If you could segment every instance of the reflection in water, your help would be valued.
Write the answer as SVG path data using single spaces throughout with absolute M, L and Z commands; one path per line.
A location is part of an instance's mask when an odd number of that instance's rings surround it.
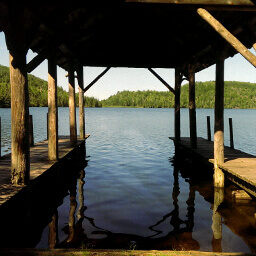
M 49 224 L 49 234 L 48 239 L 49 245 L 49 249 L 54 249 L 56 245 L 57 245 L 59 241 L 58 236 L 58 213 L 56 210 L 56 213 L 52 216 L 52 220 Z
M 224 189 L 222 188 L 216 188 L 215 186 L 214 191 L 214 195 L 213 214 L 212 221 L 213 221 L 212 225 L 213 235 L 212 244 L 212 248 L 214 252 L 222 252 L 222 247 L 221 243 L 222 237 L 222 218 L 219 212 L 218 211 L 218 207 L 223 203 L 224 199 Z
M 187 219 L 185 220 L 180 219 L 179 214 L 179 210 L 178 197 L 180 193 L 179 182 L 179 172 L 177 168 L 174 168 L 174 174 L 173 172 L 174 179 L 172 195 L 173 201 L 173 210 L 148 228 L 156 234 L 148 236 L 141 236 L 133 234 L 115 233 L 97 226 L 96 227 L 94 219 L 86 216 L 84 212 L 86 208 L 84 205 L 84 191 L 83 187 L 85 183 L 84 180 L 85 175 L 84 171 L 81 171 L 80 176 L 77 182 L 72 183 L 72 187 L 70 189 L 70 201 L 69 222 L 68 227 L 62 228 L 67 235 L 67 238 L 56 246 L 60 248 L 73 247 L 77 248 L 83 246 L 93 248 L 103 248 L 142 249 L 159 249 L 182 250 L 199 250 L 200 247 L 198 242 L 192 237 L 192 233 L 194 225 L 194 218 L 195 206 L 194 202 L 195 198 L 195 190 L 190 186 L 189 196 L 187 202 Z M 89 238 L 82 226 L 82 222 L 86 220 L 89 221 L 92 226 L 98 230 L 91 233 L 101 235 L 105 238 Z M 170 218 L 170 225 L 169 229 L 171 230 L 166 236 L 160 236 L 163 232 L 157 228 L 158 226 Z M 77 221 L 75 224 L 75 211 L 77 206 L 76 197 L 76 186 L 78 183 L 78 194 L 79 206 L 77 209 Z

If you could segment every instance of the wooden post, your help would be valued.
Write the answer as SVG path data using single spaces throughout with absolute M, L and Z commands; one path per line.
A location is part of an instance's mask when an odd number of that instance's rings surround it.
M 26 185 L 29 181 L 30 172 L 29 133 L 29 103 L 28 82 L 26 64 L 26 55 L 27 51 L 26 46 L 24 23 L 24 7 L 22 2 L 16 1 L 9 4 L 9 22 L 8 31 L 6 31 L 6 38 L 7 46 L 9 50 L 10 64 L 11 101 L 11 133 L 12 143 L 11 166 L 11 180 L 12 184 Z
M 84 93 L 83 88 L 84 90 L 83 70 L 83 66 L 79 66 L 78 70 L 77 71 L 78 80 L 79 88 L 79 123 L 80 139 L 85 139 L 85 121 L 84 104 Z
M 224 174 L 222 170 L 218 167 L 218 164 L 220 164 L 224 163 L 224 62 L 223 60 L 219 60 L 216 64 L 216 78 L 215 101 L 215 113 L 214 136 L 214 186 L 217 187 L 223 188 L 224 186 Z
M 210 116 L 207 116 L 207 135 L 208 141 L 211 141 L 211 133 L 210 120 Z
M 76 112 L 75 93 L 75 86 L 74 73 L 74 69 L 72 61 L 69 65 L 68 77 L 69 81 L 69 108 L 70 126 L 70 141 L 72 146 L 76 146 L 77 142 L 77 136 L 76 117 Z
M 230 137 L 230 148 L 234 149 L 234 144 L 233 135 L 233 131 L 232 118 L 229 118 L 229 123 Z
M 53 53 L 48 60 L 48 111 L 47 120 L 48 126 L 47 124 L 48 134 L 48 156 L 49 160 L 57 160 L 58 158 L 58 116 L 57 95 L 57 69 L 55 60 L 55 56 Z
M 30 146 L 34 146 L 34 140 L 33 125 L 33 119 L 32 115 L 29 115 L 29 138 Z
M 175 139 L 176 141 L 180 141 L 180 94 L 181 86 L 182 76 L 180 70 L 181 69 L 176 68 L 175 71 L 175 115 L 174 119 L 175 129 Z
M 196 114 L 195 95 L 195 79 L 194 66 L 190 64 L 188 69 L 189 77 L 189 111 L 190 129 L 190 140 L 192 150 L 197 148 L 197 135 L 196 118 Z

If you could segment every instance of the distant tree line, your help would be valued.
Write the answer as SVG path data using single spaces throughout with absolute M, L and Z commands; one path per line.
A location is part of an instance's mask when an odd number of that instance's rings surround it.
M 174 108 L 174 95 L 170 92 L 165 92 L 153 91 L 147 90 L 149 91 L 126 91 L 118 92 L 114 95 L 105 100 L 101 101 L 103 107 L 130 107 L 153 108 Z M 256 108 L 256 84 L 246 82 L 226 81 L 224 90 L 225 98 L 225 108 Z M 196 108 L 214 108 L 215 100 L 215 82 L 211 81 L 207 82 L 196 82 Z M 181 87 L 181 91 L 180 104 L 181 108 L 188 108 L 189 98 L 189 87 L 187 83 Z
M 100 101 L 93 97 L 85 97 L 85 107 L 129 107 L 152 108 L 174 108 L 174 95 L 170 92 L 163 92 L 146 90 L 148 91 L 125 91 L 119 92 L 105 100 Z M 256 84 L 246 82 L 226 81 L 224 90 L 225 98 L 225 108 L 244 108 L 256 109 Z M 30 106 L 35 107 L 48 107 L 48 86 L 47 82 L 39 78 L 29 74 L 28 76 L 29 92 L 29 98 Z M 207 82 L 196 82 L 196 108 L 214 108 L 215 100 L 215 81 L 209 81 Z M 9 68 L 0 65 L 0 108 L 10 107 L 11 101 Z M 58 86 L 57 92 L 58 96 L 58 106 L 63 107 L 67 107 L 69 98 L 68 93 L 63 88 Z M 181 87 L 181 93 L 180 102 L 181 108 L 188 108 L 188 101 L 189 93 L 188 84 L 186 84 Z M 76 103 L 78 107 L 78 92 L 76 95 Z
M 32 107 L 48 107 L 48 83 L 45 81 L 39 78 L 29 74 L 28 76 L 29 100 L 29 105 Z M 0 108 L 6 108 L 10 107 L 11 103 L 11 96 L 10 79 L 9 68 L 4 66 L 0 66 Z M 57 96 L 58 106 L 63 107 L 67 107 L 69 98 L 68 92 L 63 89 L 64 88 L 57 86 Z M 93 97 L 85 97 L 85 107 L 101 107 L 101 104 L 99 100 Z M 79 100 L 78 92 L 76 95 L 76 103 L 78 107 Z

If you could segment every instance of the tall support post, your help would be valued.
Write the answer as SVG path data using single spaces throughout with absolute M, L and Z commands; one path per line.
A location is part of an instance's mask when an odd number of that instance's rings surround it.
M 83 92 L 84 86 L 83 71 L 83 67 L 82 65 L 78 67 L 77 72 L 78 79 L 79 91 L 79 123 L 80 139 L 85 139 L 85 121 L 84 104 L 84 90 Z
M 191 148 L 196 149 L 197 147 L 197 136 L 196 117 L 196 113 L 195 94 L 195 77 L 194 66 L 191 64 L 189 64 L 188 72 L 189 86 L 189 111 L 190 129 L 190 140 Z
M 49 160 L 57 160 L 58 158 L 58 116 L 57 95 L 57 68 L 55 59 L 55 55 L 56 54 L 52 53 L 48 60 L 48 116 L 47 114 L 48 122 L 47 128 L 48 130 L 48 156 Z
M 175 115 L 174 119 L 175 127 L 175 139 L 176 141 L 180 141 L 180 94 L 181 86 L 182 76 L 179 68 L 176 68 L 175 71 Z
M 224 60 L 219 60 L 216 64 L 216 78 L 215 101 L 215 113 L 214 136 L 214 186 L 216 187 L 223 188 L 224 186 L 224 174 L 222 170 L 220 169 L 218 165 L 224 163 Z
M 7 32 L 6 30 L 6 39 L 10 60 L 10 72 L 11 94 L 11 133 L 12 143 L 11 166 L 11 180 L 12 184 L 27 185 L 30 178 L 30 156 L 29 133 L 29 104 L 28 81 L 26 65 L 26 56 L 27 52 L 25 36 L 24 20 L 24 7 L 22 2 L 16 1 L 9 4 L 9 27 Z
M 76 112 L 75 93 L 75 86 L 74 71 L 74 67 L 72 62 L 70 62 L 69 67 L 68 74 L 70 75 L 68 76 L 69 82 L 69 108 L 70 126 L 70 138 L 71 146 L 76 146 L 77 142 L 77 136 L 76 117 Z

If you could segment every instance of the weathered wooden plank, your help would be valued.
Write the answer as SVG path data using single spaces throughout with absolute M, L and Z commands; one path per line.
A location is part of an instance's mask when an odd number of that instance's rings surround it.
M 217 164 L 224 174 L 230 174 L 227 177 L 249 193 L 256 196 L 256 157 L 250 154 L 248 154 L 239 150 L 233 149 L 229 147 L 225 147 L 225 162 L 221 164 Z M 189 138 L 181 138 L 180 141 L 175 141 L 175 138 L 170 138 L 182 146 L 192 150 L 194 152 L 210 162 L 210 163 L 214 164 L 214 159 L 210 157 L 213 156 L 214 147 L 213 146 L 213 142 L 202 138 L 198 138 L 198 145 L 197 149 L 191 149 L 189 141 Z
M 52 161 L 48 159 L 48 144 L 47 140 L 40 142 L 35 144 L 30 150 L 31 150 L 30 180 L 35 179 L 47 170 L 54 164 L 58 161 L 53 159 Z M 11 153 L 3 156 L 0 160 L 0 205 L 17 193 L 24 186 L 16 186 L 11 184 Z M 69 137 L 65 136 L 59 136 L 59 159 L 64 158 L 70 151 L 74 149 L 70 144 Z M 77 145 L 80 145 L 84 140 L 78 139 Z M 90 136 L 86 134 L 85 139 L 86 139 Z

